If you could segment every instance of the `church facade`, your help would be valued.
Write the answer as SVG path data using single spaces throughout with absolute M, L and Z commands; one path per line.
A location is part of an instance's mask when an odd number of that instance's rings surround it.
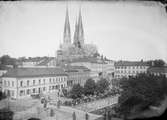
M 77 20 L 76 19 L 75 28 L 73 39 L 73 41 L 70 39 L 72 38 L 71 33 L 69 17 L 68 9 L 66 9 L 65 23 L 64 26 L 63 42 L 60 46 L 59 50 L 57 50 L 57 62 L 59 63 L 63 61 L 71 61 L 75 59 L 89 57 L 93 57 L 97 52 L 98 54 L 97 47 L 95 45 L 91 44 L 85 44 L 84 32 L 82 20 L 81 9 L 79 12 L 79 16 Z

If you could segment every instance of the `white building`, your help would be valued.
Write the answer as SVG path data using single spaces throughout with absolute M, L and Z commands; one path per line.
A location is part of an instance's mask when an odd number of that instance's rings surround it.
M 162 66 L 164 67 L 150 67 L 148 70 L 148 72 L 152 74 L 160 76 L 158 75 L 165 75 L 167 78 L 167 66 Z
M 9 95 L 10 97 L 18 99 L 30 96 L 34 94 L 46 93 L 60 90 L 67 87 L 67 74 L 60 68 L 18 68 L 14 69 L 10 69 L 7 73 L 3 75 L 2 80 L 2 91 Z
M 87 68 L 83 66 L 65 66 L 64 69 L 65 71 L 68 75 L 68 79 L 67 84 L 69 89 L 72 88 L 73 85 L 76 84 L 80 84 L 81 86 L 85 86 L 84 85 L 86 82 L 90 77 L 90 70 Z
M 114 71 L 114 62 L 112 61 L 105 61 L 97 58 L 91 57 L 87 57 L 89 58 L 84 58 L 76 59 L 71 62 L 71 65 L 76 66 L 84 66 L 91 70 L 90 75 L 90 77 L 94 79 L 96 82 L 99 78 L 99 73 L 102 73 L 106 75 L 107 77 L 107 75 L 111 75 Z
M 118 61 L 120 62 L 116 62 L 115 65 L 115 73 L 114 77 L 119 79 L 120 78 L 132 76 L 135 76 L 140 73 L 146 73 L 148 68 L 149 68 L 149 66 L 146 62 L 140 61 L 130 62 L 132 61 Z

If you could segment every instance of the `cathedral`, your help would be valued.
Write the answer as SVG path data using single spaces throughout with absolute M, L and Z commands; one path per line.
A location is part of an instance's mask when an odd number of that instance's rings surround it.
M 66 10 L 65 22 L 64 27 L 63 42 L 60 46 L 59 50 L 57 50 L 57 60 L 58 62 L 65 61 L 71 61 L 75 59 L 78 59 L 92 57 L 96 54 L 98 53 L 97 48 L 95 45 L 91 44 L 85 44 L 83 24 L 82 23 L 82 19 L 81 10 L 79 10 L 79 15 L 76 21 L 75 25 L 75 29 L 73 38 L 73 42 L 71 39 L 71 33 L 69 17 L 68 8 Z

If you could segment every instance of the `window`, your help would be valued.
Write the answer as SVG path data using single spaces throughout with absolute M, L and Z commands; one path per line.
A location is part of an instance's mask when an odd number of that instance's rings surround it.
M 20 85 L 22 88 L 23 84 L 23 81 L 20 81 Z
M 51 84 L 51 77 L 49 80 Z
M 8 81 L 8 86 L 10 86 L 10 81 Z
M 27 80 L 27 86 L 29 86 L 29 80 Z
M 35 85 L 35 80 L 33 80 L 33 85 Z
M 12 92 L 11 95 L 14 96 L 14 91 L 10 91 Z
M 27 95 L 31 94 L 30 93 L 30 89 L 27 89 Z
M 6 86 L 6 80 L 4 80 L 4 86 Z
M 41 84 L 41 80 L 39 78 L 39 84 Z
M 12 81 L 12 87 L 14 87 L 14 81 Z
M 20 90 L 20 96 L 23 96 L 24 94 L 24 90 Z
M 33 88 L 33 93 L 35 93 L 35 88 Z
M 45 84 L 45 79 L 43 79 L 43 83 Z

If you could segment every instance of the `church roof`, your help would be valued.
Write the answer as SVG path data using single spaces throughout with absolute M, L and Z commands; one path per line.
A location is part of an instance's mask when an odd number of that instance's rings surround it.
M 149 64 L 145 62 L 141 61 L 118 61 L 117 63 L 116 61 L 114 65 L 117 66 L 149 66 Z
M 62 68 L 13 68 L 15 69 L 10 69 L 7 73 L 2 76 L 5 77 L 17 77 L 15 78 L 20 77 L 39 77 L 52 76 L 56 76 L 67 75 Z
M 72 63 L 83 62 L 97 63 L 100 64 L 106 64 L 106 62 L 100 59 L 92 57 L 84 57 L 86 58 L 81 58 L 75 59 L 71 61 Z
M 51 58 L 47 58 L 45 59 L 36 66 L 47 66 L 50 61 L 54 59 L 53 57 Z
M 84 72 L 89 71 L 91 70 L 84 66 L 66 66 L 64 67 L 63 67 L 66 72 L 76 72 L 83 71 Z

